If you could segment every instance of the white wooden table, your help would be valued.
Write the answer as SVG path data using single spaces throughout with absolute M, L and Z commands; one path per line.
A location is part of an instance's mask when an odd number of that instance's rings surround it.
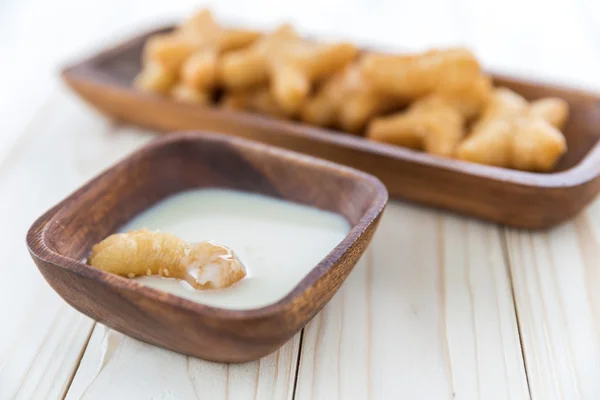
M 82 55 L 150 24 L 186 15 L 199 5 L 198 1 L 151 1 L 1 0 L 0 9 L 0 241 L 2 260 L 0 267 L 0 399 L 293 399 L 600 399 L 600 198 L 571 222 L 543 234 L 514 230 L 396 201 L 390 203 L 372 245 L 333 301 L 296 337 L 277 352 L 257 362 L 238 365 L 213 364 L 156 348 L 113 332 L 73 310 L 49 288 L 29 258 L 24 243 L 25 231 L 37 216 L 95 174 L 153 137 L 150 133 L 108 122 L 68 92 L 57 78 L 57 68 L 70 57 Z M 600 90 L 600 3 L 596 0 L 518 0 L 396 1 L 338 0 L 288 1 L 250 0 L 213 2 L 212 9 L 229 21 L 243 21 L 263 28 L 286 19 L 313 34 L 393 47 L 416 49 L 455 44 L 468 45 L 495 70 Z

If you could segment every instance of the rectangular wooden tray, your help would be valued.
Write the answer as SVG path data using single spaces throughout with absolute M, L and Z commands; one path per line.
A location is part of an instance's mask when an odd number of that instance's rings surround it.
M 600 96 L 576 90 L 523 81 L 494 74 L 495 84 L 508 87 L 531 99 L 547 96 L 557 96 L 569 101 L 571 115 L 564 132 L 568 142 L 568 151 L 552 173 L 531 173 L 487 166 L 443 158 L 383 143 L 376 143 L 357 136 L 310 126 L 296 122 L 283 121 L 260 115 L 185 104 L 155 95 L 140 92 L 132 87 L 132 80 L 140 69 L 140 57 L 144 42 L 149 35 L 171 29 L 163 28 L 140 35 L 63 70 L 63 78 L 82 97 L 103 113 L 130 123 L 160 131 L 202 130 L 220 132 L 251 139 L 323 158 L 354 167 L 375 175 L 383 181 L 392 197 L 437 207 L 516 227 L 531 228 L 549 228 L 573 216 L 592 200 L 600 189 Z

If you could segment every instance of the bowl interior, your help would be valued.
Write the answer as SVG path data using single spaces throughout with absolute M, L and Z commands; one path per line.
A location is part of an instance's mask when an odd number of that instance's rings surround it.
M 118 230 L 136 215 L 169 195 L 189 189 L 206 187 L 215 188 L 229 188 L 288 200 L 342 214 L 354 228 L 377 201 L 382 208 L 387 197 L 381 195 L 386 191 L 375 178 L 341 166 L 238 139 L 232 139 L 219 135 L 188 134 L 172 135 L 158 140 L 115 166 L 68 198 L 48 223 L 44 234 L 47 244 L 56 252 L 71 259 L 80 260 L 85 258 L 93 245 Z

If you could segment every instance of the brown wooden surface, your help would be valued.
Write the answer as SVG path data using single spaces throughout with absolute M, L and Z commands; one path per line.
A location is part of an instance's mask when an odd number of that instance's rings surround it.
M 578 91 L 495 76 L 496 83 L 515 89 L 529 99 L 547 96 L 558 96 L 568 100 L 571 110 L 571 117 L 565 130 L 569 150 L 552 173 L 541 174 L 491 167 L 442 158 L 386 144 L 371 142 L 359 137 L 293 122 L 281 121 L 258 115 L 182 104 L 160 97 L 142 93 L 132 88 L 131 81 L 140 68 L 140 54 L 146 34 L 97 55 L 64 71 L 63 75 L 69 85 L 91 104 L 106 114 L 134 124 L 161 131 L 196 129 L 211 130 L 251 139 L 309 154 L 351 166 L 375 175 L 385 183 L 391 196 L 446 209 L 517 227 L 532 228 L 549 228 L 577 214 L 594 196 L 600 189 L 600 97 Z
M 27 236 L 29 250 L 40 271 L 53 288 L 72 306 L 102 323 L 130 336 L 179 352 L 214 361 L 239 362 L 257 359 L 276 350 L 307 324 L 314 315 L 331 299 L 363 253 L 375 230 L 387 200 L 387 193 L 382 183 L 373 177 L 353 169 L 240 139 L 214 134 L 200 134 L 191 132 L 167 137 L 153 142 L 85 185 L 34 223 Z M 289 295 L 275 304 L 254 310 L 226 310 L 203 305 L 143 286 L 133 281 L 92 268 L 82 262 L 94 244 L 116 231 L 135 215 L 170 194 L 195 187 L 221 187 L 259 193 L 293 201 L 340 213 L 347 218 L 352 227 L 347 237 L 314 268 Z

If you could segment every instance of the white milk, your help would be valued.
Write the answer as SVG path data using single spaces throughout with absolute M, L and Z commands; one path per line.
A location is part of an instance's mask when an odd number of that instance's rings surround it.
M 166 199 L 135 217 L 122 231 L 126 231 L 143 228 L 171 233 L 190 242 L 209 240 L 231 248 L 246 267 L 248 277 L 226 289 L 199 291 L 176 279 L 153 276 L 135 278 L 139 283 L 204 304 L 229 309 L 250 309 L 273 304 L 287 295 L 346 235 L 350 229 L 348 222 L 340 215 L 311 207 L 264 196 L 229 190 L 215 189 L 200 189 L 180 193 Z

